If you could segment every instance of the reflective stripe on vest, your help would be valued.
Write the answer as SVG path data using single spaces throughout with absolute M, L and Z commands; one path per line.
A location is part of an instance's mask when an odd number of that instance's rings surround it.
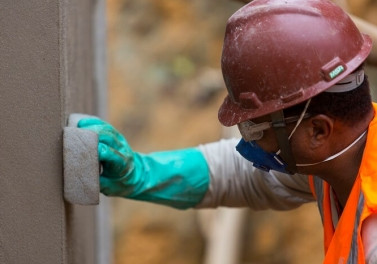
M 353 264 L 358 263 L 359 253 L 363 251 L 359 247 L 359 231 L 360 217 L 364 207 L 364 196 L 362 192 L 359 192 L 357 206 L 352 208 L 352 206 L 343 210 L 353 211 L 354 213 L 347 213 L 348 216 L 353 215 L 353 219 L 344 219 L 343 214 L 338 224 L 339 229 L 335 230 L 334 227 L 331 211 L 331 200 L 330 193 L 331 189 L 328 183 L 324 182 L 320 177 L 313 177 L 314 188 L 318 206 L 324 228 L 324 244 L 326 255 L 324 263 L 333 264 Z M 329 252 L 329 248 L 334 248 L 334 252 Z M 364 259 L 364 256 L 359 256 L 363 259 Z M 357 188 L 353 193 L 357 192 Z M 343 225 L 340 228 L 339 225 Z M 337 236 L 334 240 L 335 235 Z

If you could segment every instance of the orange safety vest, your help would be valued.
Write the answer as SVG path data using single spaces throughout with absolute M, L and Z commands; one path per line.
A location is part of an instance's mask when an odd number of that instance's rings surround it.
M 361 228 L 364 220 L 373 213 L 377 213 L 377 116 L 375 115 L 368 128 L 367 140 L 358 174 L 341 216 L 335 228 L 333 223 L 331 203 L 331 188 L 328 183 L 316 176 L 309 176 L 309 182 L 314 196 L 316 197 L 324 228 L 324 239 L 325 255 L 324 264 L 360 264 L 365 263 L 365 258 L 363 245 L 361 237 Z M 377 104 L 373 103 L 374 112 L 377 113 Z

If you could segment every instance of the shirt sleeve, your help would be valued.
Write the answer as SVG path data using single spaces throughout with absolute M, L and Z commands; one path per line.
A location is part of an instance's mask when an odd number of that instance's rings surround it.
M 255 210 L 261 210 L 269 208 L 279 210 L 287 210 L 295 208 L 305 203 L 315 201 L 310 189 L 307 175 L 299 175 L 301 174 L 290 175 L 272 171 L 268 173 L 253 167 L 252 163 L 243 158 L 234 148 L 240 139 L 225 139 L 220 141 L 199 146 L 198 148 L 203 154 L 208 164 L 210 171 L 210 183 L 209 188 L 203 199 L 195 208 L 214 208 L 219 206 L 234 207 L 249 207 Z

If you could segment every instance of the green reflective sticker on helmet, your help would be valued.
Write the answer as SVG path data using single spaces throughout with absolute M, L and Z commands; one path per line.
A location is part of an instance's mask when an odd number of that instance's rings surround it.
M 338 66 L 333 70 L 329 73 L 330 78 L 333 79 L 336 77 L 345 70 L 343 66 L 341 65 Z

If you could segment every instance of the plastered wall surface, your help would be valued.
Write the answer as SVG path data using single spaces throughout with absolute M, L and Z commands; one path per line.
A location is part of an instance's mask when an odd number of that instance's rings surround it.
M 1 108 L 0 115 L 0 211 L 0 263 L 56 263 L 56 259 L 64 263 L 65 247 L 64 240 L 65 210 L 61 194 L 61 127 L 62 123 L 61 116 L 60 68 L 59 45 L 59 5 L 53 1 L 15 1 L 5 0 L 0 2 L 0 76 L 1 84 L 0 104 Z
M 1 0 L 0 5 L 0 165 L 0 263 L 14 264 L 33 263 L 73 263 L 88 264 L 98 263 L 98 243 L 97 230 L 98 208 L 93 206 L 88 207 L 71 205 L 63 202 L 62 131 L 69 113 L 76 112 L 97 114 L 99 110 L 97 92 L 98 88 L 94 74 L 93 19 L 97 1 L 85 0 L 80 1 L 62 0 Z

